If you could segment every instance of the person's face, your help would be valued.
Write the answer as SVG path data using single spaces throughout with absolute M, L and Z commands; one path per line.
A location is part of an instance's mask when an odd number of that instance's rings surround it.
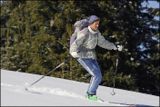
M 98 29 L 100 21 L 98 20 L 96 21 L 89 26 L 93 29 L 91 30 L 94 30 L 96 31 Z

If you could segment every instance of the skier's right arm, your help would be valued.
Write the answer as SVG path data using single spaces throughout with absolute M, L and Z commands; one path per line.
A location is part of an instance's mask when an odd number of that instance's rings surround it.
M 70 54 L 75 58 L 80 56 L 78 54 L 80 46 L 83 44 L 85 38 L 85 34 L 81 32 L 78 32 L 77 34 L 77 38 L 76 39 L 72 44 L 70 47 Z

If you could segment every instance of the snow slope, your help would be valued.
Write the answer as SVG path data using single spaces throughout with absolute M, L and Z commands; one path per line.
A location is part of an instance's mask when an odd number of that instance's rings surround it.
M 108 87 L 100 86 L 97 94 L 106 102 L 99 102 L 89 101 L 85 99 L 85 93 L 88 86 L 88 84 L 86 83 L 79 82 L 68 80 L 57 78 L 46 76 L 48 77 L 46 77 L 36 84 L 29 88 L 28 87 L 29 91 L 26 91 L 25 88 L 30 84 L 41 77 L 43 75 L 39 75 L 26 73 L 12 71 L 4 70 L 1 69 L 1 106 L 132 106 L 126 104 L 135 104 L 135 106 L 159 106 L 159 96 L 155 96 L 146 94 L 123 90 L 119 89 L 115 89 L 116 95 L 112 96 L 111 94 L 112 90 L 112 88 Z M 119 104 L 115 104 L 115 102 L 118 103 L 122 103 L 126 105 Z

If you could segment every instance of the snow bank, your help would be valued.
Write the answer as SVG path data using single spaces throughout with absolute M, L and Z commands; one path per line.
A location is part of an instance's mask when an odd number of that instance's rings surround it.
M 5 70 L 1 70 L 1 105 L 4 106 L 131 106 L 130 104 L 134 105 L 135 106 L 159 106 L 159 98 L 160 97 L 147 94 L 140 93 L 129 91 L 119 89 L 115 89 L 116 95 L 112 96 L 111 94 L 112 90 L 112 88 L 108 87 L 100 86 L 97 94 L 106 102 L 99 102 L 89 101 L 85 99 L 85 93 L 88 86 L 88 84 L 86 83 L 79 82 L 57 78 L 50 77 L 48 76 L 43 79 L 39 82 L 31 87 L 28 87 L 31 83 L 40 78 L 43 75 L 30 74 L 28 73 L 16 72 Z M 27 91 L 25 90 L 27 87 Z

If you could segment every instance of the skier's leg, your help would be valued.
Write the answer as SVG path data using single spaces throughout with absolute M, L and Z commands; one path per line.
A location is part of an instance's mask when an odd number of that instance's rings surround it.
M 78 61 L 92 76 L 91 80 L 90 81 L 90 85 L 89 85 L 87 93 L 90 94 L 91 94 L 95 95 L 96 93 L 96 89 L 97 91 L 98 86 L 100 83 L 102 79 L 101 71 L 98 64 L 96 60 L 92 59 L 85 59 L 79 58 Z
M 94 60 L 93 59 L 92 64 L 93 71 L 92 71 L 94 75 L 93 75 L 88 89 L 88 93 L 91 94 L 92 94 L 93 91 L 93 94 L 96 94 L 96 91 L 102 79 L 102 76 L 101 71 L 98 64 L 96 60 Z

